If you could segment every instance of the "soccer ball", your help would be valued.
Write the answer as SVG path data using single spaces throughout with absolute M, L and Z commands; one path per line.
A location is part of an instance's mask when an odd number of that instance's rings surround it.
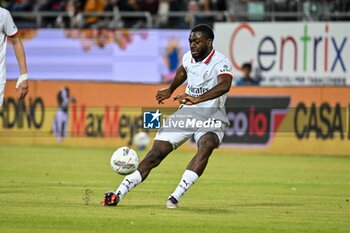
M 118 148 L 113 154 L 111 158 L 110 163 L 112 167 L 113 170 L 119 174 L 123 175 L 127 175 L 132 173 L 137 169 L 139 162 L 137 153 L 132 149 L 125 146 L 125 147 Z
M 138 132 L 140 133 L 136 133 L 133 138 L 133 144 L 139 149 L 137 150 L 142 150 L 146 149 L 146 148 L 150 142 L 150 138 L 148 134 L 144 132 Z

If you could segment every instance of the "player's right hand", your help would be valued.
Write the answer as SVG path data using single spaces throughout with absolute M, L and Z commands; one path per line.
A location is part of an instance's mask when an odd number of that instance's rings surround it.
M 29 84 L 28 80 L 22 80 L 21 82 L 17 82 L 16 87 L 16 92 L 18 92 L 18 98 L 21 99 L 25 98 L 25 97 L 28 93 L 29 88 Z
M 158 104 L 164 104 L 163 101 L 164 100 L 170 98 L 172 93 L 169 89 L 170 88 L 164 88 L 166 89 L 161 89 L 157 92 L 156 97 L 157 102 L 158 100 Z

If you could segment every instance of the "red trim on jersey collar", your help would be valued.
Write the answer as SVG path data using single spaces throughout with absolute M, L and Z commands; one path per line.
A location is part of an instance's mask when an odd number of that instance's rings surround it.
M 215 52 L 214 48 L 210 53 L 202 62 L 206 64 L 208 64 L 210 61 Z M 191 63 L 195 63 L 196 62 L 192 56 L 191 61 Z
M 214 48 L 207 57 L 208 58 L 205 58 L 203 62 L 206 64 L 208 64 L 210 61 L 215 52 Z
M 17 30 L 14 34 L 10 35 L 7 36 L 10 38 L 12 38 L 18 35 L 19 34 L 19 30 Z

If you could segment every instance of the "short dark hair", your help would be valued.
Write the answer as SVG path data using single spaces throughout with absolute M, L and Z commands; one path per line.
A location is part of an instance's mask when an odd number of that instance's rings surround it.
M 249 63 L 244 63 L 242 66 L 242 68 L 246 68 L 250 70 L 252 69 L 252 65 Z
M 214 40 L 214 33 L 211 27 L 205 24 L 198 24 L 200 25 L 196 25 L 191 31 L 192 32 L 202 32 L 206 38 Z

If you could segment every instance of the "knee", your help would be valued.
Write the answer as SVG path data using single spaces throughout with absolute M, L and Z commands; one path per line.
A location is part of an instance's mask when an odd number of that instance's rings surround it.
M 148 156 L 148 159 L 149 163 L 157 165 L 162 161 L 164 157 L 165 157 L 163 152 L 162 151 L 155 148 L 152 148 Z
M 163 148 L 159 148 L 155 146 L 154 146 L 147 155 L 145 159 L 147 162 L 151 167 L 155 167 L 159 165 L 163 159 L 167 156 L 169 152 L 166 150 L 161 149 Z
M 218 146 L 217 137 L 211 136 L 213 137 L 205 137 L 201 138 L 198 142 L 198 148 L 205 151 L 212 151 Z

